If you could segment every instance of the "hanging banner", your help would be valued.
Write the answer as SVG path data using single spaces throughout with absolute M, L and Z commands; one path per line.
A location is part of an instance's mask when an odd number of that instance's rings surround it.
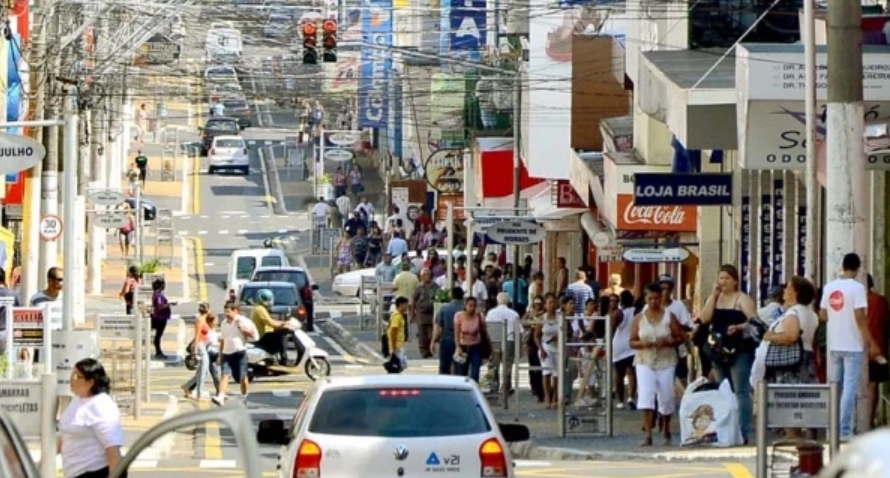
M 487 6 L 485 0 L 450 0 L 450 7 L 450 41 L 450 51 L 478 51 L 484 47 L 486 38 L 486 16 Z
M 760 247 L 760 259 L 759 296 L 762 301 L 768 296 L 768 292 L 771 276 L 771 268 L 772 264 L 771 257 L 771 229 L 772 225 L 771 204 L 771 194 L 761 194 L 761 202 Z
M 751 239 L 750 234 L 751 222 L 750 199 L 749 195 L 741 197 L 741 255 L 740 259 L 741 269 L 741 290 L 746 293 L 750 294 L 749 288 L 750 280 L 750 263 Z
M 797 208 L 797 263 L 797 276 L 806 277 L 806 258 L 807 252 L 806 247 L 807 235 L 807 208 L 804 204 Z
M 389 108 L 388 102 L 389 92 L 388 82 L 391 74 L 392 66 L 392 56 L 391 52 L 393 32 L 393 22 L 392 15 L 393 5 L 392 0 L 365 0 L 364 4 L 365 8 L 363 16 L 363 34 L 364 42 L 378 47 L 374 49 L 367 45 L 363 46 L 361 52 L 361 74 L 359 94 L 359 123 L 362 128 L 372 128 L 383 129 L 387 128 Z
M 770 284 L 774 286 L 783 283 L 784 263 L 784 240 L 785 236 L 784 225 L 784 181 L 776 178 L 773 182 L 773 206 L 772 253 L 773 266 Z

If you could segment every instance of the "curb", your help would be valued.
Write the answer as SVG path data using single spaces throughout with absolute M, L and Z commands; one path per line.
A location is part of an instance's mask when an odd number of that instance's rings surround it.
M 274 158 L 269 158 L 266 152 L 266 147 L 259 147 L 258 152 L 263 178 L 264 186 L 267 193 L 267 204 L 275 215 L 287 215 L 288 213 L 285 207 L 280 181 L 276 165 L 274 163 Z
M 609 450 L 595 450 L 587 451 L 571 448 L 543 446 L 539 446 L 533 440 L 525 442 L 510 443 L 508 447 L 514 459 L 542 461 L 603 461 L 662 462 L 685 462 L 754 460 L 757 456 L 756 448 L 752 447 L 717 448 L 678 448 L 672 451 L 650 453 Z M 781 451 L 775 451 L 772 457 L 790 461 L 797 461 L 797 456 L 793 453 Z
M 338 323 L 332 317 L 322 323 L 318 324 L 326 334 L 355 355 L 373 363 L 382 364 L 387 360 L 371 347 L 355 338 L 351 333 Z

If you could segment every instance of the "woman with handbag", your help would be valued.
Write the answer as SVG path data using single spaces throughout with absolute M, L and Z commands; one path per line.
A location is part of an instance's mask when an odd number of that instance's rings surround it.
M 709 354 L 717 381 L 729 380 L 739 405 L 740 419 L 740 428 L 744 444 L 748 444 L 753 410 L 753 402 L 750 384 L 750 375 L 758 342 L 750 319 L 759 319 L 754 301 L 746 294 L 739 290 L 739 273 L 737 268 L 730 264 L 725 264 L 720 267 L 717 281 L 711 294 L 701 311 L 701 324 L 710 326 L 709 337 L 705 348 Z
M 752 386 L 762 379 L 770 383 L 799 384 L 818 383 L 814 348 L 815 336 L 819 323 L 818 317 L 811 307 L 815 294 L 815 288 L 809 280 L 801 277 L 793 277 L 784 290 L 785 313 L 771 324 L 757 350 L 751 378 Z M 786 438 L 798 438 L 800 434 L 798 429 L 787 429 Z
M 458 368 L 458 375 L 469 376 L 478 383 L 480 375 L 480 369 L 483 361 L 491 356 L 491 343 L 486 330 L 484 317 L 477 309 L 477 300 L 473 297 L 467 297 L 464 303 L 464 310 L 456 314 L 454 318 L 454 326 L 457 348 L 454 358 Z
M 199 314 L 196 319 L 195 326 L 195 338 L 189 346 L 190 352 L 199 358 L 198 366 L 193 377 L 182 386 L 185 397 L 189 398 L 193 389 L 196 391 L 194 397 L 199 401 L 202 396 L 202 390 L 208 371 L 212 378 L 216 392 L 213 396 L 219 396 L 219 367 L 217 363 L 219 358 L 219 335 L 216 329 L 217 318 L 210 310 L 209 304 L 205 302 L 199 305 Z

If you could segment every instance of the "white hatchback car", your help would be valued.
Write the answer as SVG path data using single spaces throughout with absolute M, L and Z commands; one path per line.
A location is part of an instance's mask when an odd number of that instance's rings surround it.
M 485 398 L 476 383 L 466 377 L 431 375 L 381 375 L 359 377 L 330 377 L 316 382 L 314 388 L 308 392 L 293 420 L 287 424 L 282 420 L 265 420 L 259 423 L 257 439 L 260 443 L 285 445 L 279 455 L 279 477 L 375 478 L 380 477 L 419 477 L 434 474 L 465 477 L 514 477 L 514 464 L 506 443 L 529 440 L 529 430 L 525 425 L 497 424 Z
M 249 175 L 249 161 L 247 145 L 241 136 L 229 135 L 222 135 L 214 138 L 211 148 L 208 152 L 209 162 L 208 172 L 212 174 L 219 170 L 232 169 L 240 171 L 244 175 Z

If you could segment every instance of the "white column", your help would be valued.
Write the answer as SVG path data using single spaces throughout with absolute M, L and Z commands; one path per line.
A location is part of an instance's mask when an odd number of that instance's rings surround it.
M 795 254 L 797 237 L 796 218 L 798 191 L 799 185 L 794 175 L 790 171 L 786 171 L 782 174 L 785 191 L 784 196 L 783 228 L 784 230 L 782 247 L 783 255 L 783 268 L 782 279 L 783 283 L 787 283 L 790 278 L 797 275 L 796 266 L 796 258 Z

